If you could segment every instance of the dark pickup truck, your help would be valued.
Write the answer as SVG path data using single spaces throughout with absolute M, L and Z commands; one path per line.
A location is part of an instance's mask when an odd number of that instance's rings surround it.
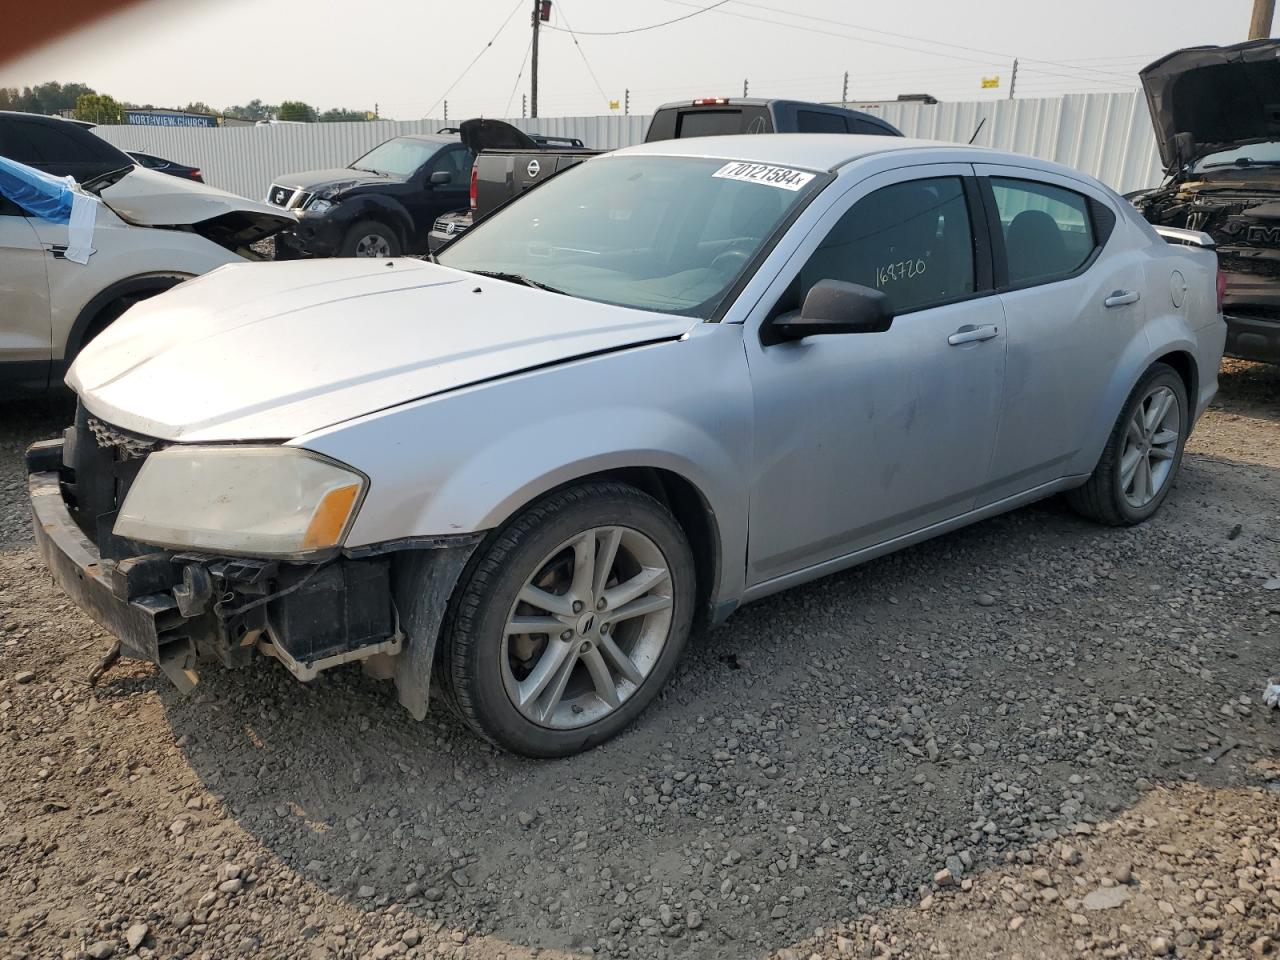
M 580 147 L 560 148 L 553 138 L 535 138 L 500 120 L 473 119 L 460 126 L 461 141 L 477 156 L 471 175 L 469 209 L 454 211 L 436 219 L 430 235 L 430 248 L 433 253 L 500 206 L 566 168 L 605 151 Z M 800 101 L 750 98 L 708 98 L 664 104 L 653 114 L 644 142 L 720 135 L 770 133 L 847 133 L 871 135 L 902 136 L 901 132 L 883 120 L 861 112 L 823 104 Z

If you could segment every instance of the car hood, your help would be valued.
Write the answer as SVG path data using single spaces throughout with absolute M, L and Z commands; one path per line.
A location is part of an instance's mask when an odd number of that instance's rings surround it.
M 328 197 L 361 186 L 393 184 L 405 182 L 403 178 L 353 169 L 352 167 L 307 171 L 279 176 L 274 182 L 287 187 L 299 188 L 306 192 Z
M 342 421 L 420 398 L 578 357 L 683 336 L 697 321 L 689 318 L 641 311 L 576 299 L 412 259 L 383 260 L 342 259 L 227 265 L 136 305 L 79 353 L 67 381 L 94 415 L 122 429 L 173 441 L 287 440 Z
M 1201 46 L 1174 51 L 1138 72 L 1144 87 L 1162 161 L 1167 170 L 1174 171 L 1210 153 L 1251 143 L 1280 139 L 1280 40 L 1265 39 L 1228 46 Z
M 231 247 L 244 246 L 297 224 L 293 217 L 265 203 L 248 199 L 198 182 L 175 177 L 136 165 L 128 174 L 100 191 L 98 196 L 114 212 L 127 222 L 148 227 L 192 227 L 215 241 Z

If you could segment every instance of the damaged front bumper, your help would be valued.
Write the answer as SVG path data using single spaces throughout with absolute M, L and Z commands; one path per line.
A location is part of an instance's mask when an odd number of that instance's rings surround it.
M 63 462 L 63 440 L 36 443 L 27 453 L 29 493 L 36 544 L 56 584 L 98 623 L 118 638 L 123 656 L 155 663 L 184 692 L 194 688 L 203 664 L 244 667 L 263 654 L 278 660 L 301 681 L 311 680 L 322 670 L 360 660 L 374 677 L 395 680 L 401 702 L 418 720 L 425 716 L 436 641 L 451 593 L 479 538 L 475 536 L 404 542 L 363 548 L 314 562 L 300 563 L 240 557 L 213 556 L 141 547 L 135 556 L 107 557 L 78 525 L 64 495 L 68 468 Z

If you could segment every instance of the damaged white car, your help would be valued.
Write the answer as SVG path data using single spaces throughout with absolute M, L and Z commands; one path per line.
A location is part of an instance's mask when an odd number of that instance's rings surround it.
M 256 258 L 249 245 L 295 224 L 294 218 L 266 204 L 133 165 L 88 180 L 78 186 L 0 156 L 0 393 L 38 391 L 60 383 L 69 364 L 83 347 L 135 303 L 222 265 Z M 82 216 L 72 219 L 64 214 L 75 200 Z M 62 218 L 49 211 L 64 210 Z

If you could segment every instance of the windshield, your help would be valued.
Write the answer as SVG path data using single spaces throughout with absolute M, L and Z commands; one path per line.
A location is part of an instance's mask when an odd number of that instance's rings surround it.
M 442 144 L 410 138 L 396 138 L 379 145 L 349 165 L 354 169 L 406 178 L 410 176 L 433 156 L 440 148 Z
M 1228 150 L 1210 154 L 1198 160 L 1192 169 L 1196 171 L 1231 166 L 1247 167 L 1253 165 L 1269 165 L 1280 164 L 1280 142 L 1273 141 L 1246 145 Z
M 709 318 L 744 269 L 780 225 L 823 182 L 817 173 L 791 168 L 704 158 L 635 156 L 604 156 L 576 165 L 495 212 L 440 253 L 438 262 L 461 270 L 502 275 L 584 299 L 649 310 Z

